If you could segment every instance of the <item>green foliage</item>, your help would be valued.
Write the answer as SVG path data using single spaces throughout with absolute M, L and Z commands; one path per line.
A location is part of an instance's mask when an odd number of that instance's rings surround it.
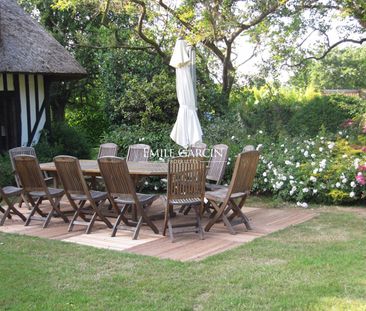
M 8 154 L 0 154 L 0 187 L 2 187 L 12 185 L 15 183 L 12 166 L 10 160 L 10 159 Z
M 337 95 L 327 96 L 317 97 L 295 108 L 295 111 L 293 115 L 289 120 L 289 134 L 294 135 L 304 134 L 306 135 L 315 136 L 322 128 L 333 133 L 337 131 L 345 120 L 353 118 L 366 108 L 365 101 L 362 101 L 356 98 Z
M 305 67 L 298 70 L 292 79 L 291 83 L 300 87 L 305 87 L 310 85 L 314 85 L 319 89 L 358 89 L 366 87 L 366 82 L 364 78 L 364 74 L 366 70 L 366 47 L 350 47 L 352 48 L 337 49 L 333 51 L 325 58 L 319 61 L 313 61 L 308 63 Z
M 41 138 L 39 142 L 35 147 L 39 161 L 44 162 L 52 161 L 53 157 L 59 155 L 69 155 L 77 157 L 77 158 L 86 159 L 90 158 L 90 154 L 91 150 L 89 143 L 85 134 L 82 130 L 74 127 L 71 127 L 66 124 L 59 123 L 53 125 L 51 132 L 44 131 Z

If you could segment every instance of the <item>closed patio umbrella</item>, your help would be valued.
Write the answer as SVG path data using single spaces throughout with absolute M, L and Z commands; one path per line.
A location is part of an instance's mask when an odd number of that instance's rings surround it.
M 170 63 L 170 65 L 176 69 L 176 84 L 177 96 L 179 104 L 179 109 L 176 122 L 175 123 L 170 136 L 176 143 L 185 148 L 186 148 L 202 140 L 202 132 L 196 109 L 197 104 L 195 86 L 195 54 L 193 48 L 189 48 L 183 39 L 178 39 L 175 45 L 174 51 Z

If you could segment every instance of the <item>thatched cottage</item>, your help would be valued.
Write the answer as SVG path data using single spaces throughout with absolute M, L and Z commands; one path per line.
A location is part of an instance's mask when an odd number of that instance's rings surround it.
M 63 47 L 31 17 L 25 13 L 15 0 L 0 0 L 0 153 L 16 146 L 28 146 L 38 141 L 40 133 L 46 122 L 48 106 L 48 90 L 50 81 L 83 78 L 86 74 L 85 69 L 71 56 L 67 50 Z

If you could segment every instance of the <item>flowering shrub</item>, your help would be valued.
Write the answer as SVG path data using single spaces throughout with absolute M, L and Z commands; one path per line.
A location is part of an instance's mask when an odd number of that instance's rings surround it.
M 258 192 L 270 192 L 285 200 L 296 201 L 300 205 L 305 206 L 307 202 L 338 203 L 348 203 L 360 200 L 363 196 L 365 181 L 363 173 L 366 173 L 366 166 L 359 166 L 366 161 L 366 153 L 361 149 L 356 149 L 348 143 L 346 133 L 340 132 L 337 137 L 331 138 L 319 135 L 312 139 L 284 138 L 282 142 L 265 145 L 262 153 L 254 188 Z

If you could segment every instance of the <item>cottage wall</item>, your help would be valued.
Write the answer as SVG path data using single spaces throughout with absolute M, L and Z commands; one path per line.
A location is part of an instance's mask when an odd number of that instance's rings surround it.
M 0 92 L 17 92 L 20 106 L 20 114 L 18 118 L 20 125 L 20 144 L 23 146 L 28 146 L 37 143 L 40 137 L 40 132 L 44 127 L 46 120 L 45 97 L 44 77 L 40 74 L 18 74 L 0 73 Z

